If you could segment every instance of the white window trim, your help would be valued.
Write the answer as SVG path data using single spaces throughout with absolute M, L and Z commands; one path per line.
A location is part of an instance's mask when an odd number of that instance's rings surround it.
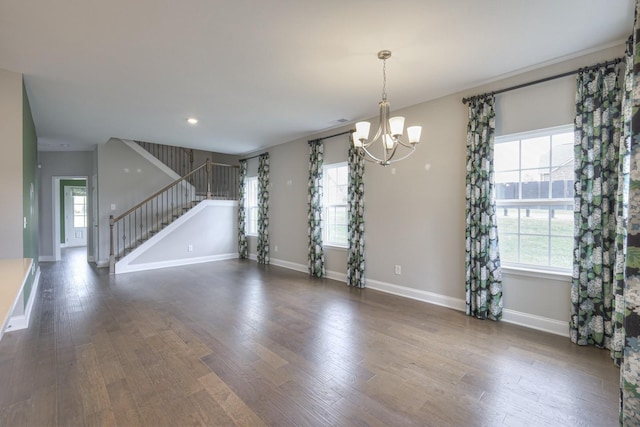
M 249 237 L 258 237 L 257 229 L 257 225 L 256 227 L 256 233 L 249 233 L 249 214 L 251 206 L 249 204 L 248 190 L 250 181 L 255 181 L 257 186 L 258 176 L 253 176 L 251 177 L 245 177 L 245 187 L 247 191 L 246 193 L 245 212 L 246 213 L 245 220 L 246 218 L 245 227 L 245 235 Z M 257 189 L 256 187 L 256 198 L 257 200 Z M 256 200 L 256 207 L 258 205 Z M 257 224 L 257 217 L 256 219 L 256 224 Z
M 502 263 L 501 268 L 503 274 L 508 275 L 529 277 L 536 278 L 540 278 L 548 280 L 553 280 L 566 282 L 572 280 L 572 273 L 570 270 L 558 269 L 557 270 L 550 267 L 546 268 L 537 266 L 532 266 L 526 267 L 525 264 Z
M 504 274 L 509 275 L 522 276 L 562 281 L 571 280 L 573 274 L 571 269 L 565 269 L 556 267 L 532 265 L 521 263 L 501 262 L 501 269 Z M 551 136 L 575 131 L 573 123 L 536 130 L 521 132 L 495 137 L 494 144 L 516 140 L 528 139 L 545 136 Z M 563 199 L 528 199 L 496 200 L 496 207 L 516 204 L 525 207 L 529 205 L 540 205 L 540 200 L 545 200 L 545 205 L 556 205 L 563 206 L 575 203 L 573 198 L 565 198 Z M 549 235 L 552 237 L 567 237 L 565 236 Z
M 323 184 L 323 206 L 322 213 L 323 211 L 322 222 L 322 229 L 323 247 L 333 249 L 348 250 L 349 244 L 347 235 L 347 241 L 344 245 L 336 242 L 326 242 L 327 231 L 325 226 L 327 208 L 324 204 L 324 194 L 325 189 Z M 326 175 L 327 169 L 330 169 L 344 167 L 346 166 L 348 169 L 348 162 L 337 162 L 339 163 L 334 163 L 323 165 L 323 181 Z M 348 202 L 344 205 L 347 209 L 347 214 L 349 209 Z M 342 206 L 341 204 L 336 206 Z

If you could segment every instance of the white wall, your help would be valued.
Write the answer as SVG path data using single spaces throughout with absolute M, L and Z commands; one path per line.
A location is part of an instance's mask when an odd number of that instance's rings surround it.
M 54 223 L 53 192 L 52 181 L 54 176 L 63 177 L 85 176 L 88 178 L 87 185 L 88 190 L 92 188 L 91 180 L 94 173 L 92 151 L 40 151 L 39 155 L 40 173 L 39 218 L 40 222 L 40 256 L 44 259 L 52 259 L 54 255 Z M 87 242 L 88 256 L 92 256 L 93 248 L 91 224 L 92 199 L 89 195 L 87 211 L 88 216 L 87 229 Z
M 557 74 L 621 56 L 625 46 L 619 46 L 500 80 L 480 87 L 393 112 L 406 117 L 406 125 L 423 125 L 423 137 L 416 154 L 404 161 L 387 168 L 367 163 L 365 172 L 366 270 L 368 286 L 461 309 L 464 305 L 465 287 L 465 175 L 467 108 L 461 101 L 462 97 L 483 93 Z M 271 148 L 270 232 L 273 263 L 306 271 L 307 255 L 307 207 L 308 147 L 307 140 L 349 130 L 347 126 Z M 574 109 L 575 75 L 530 87 L 497 95 L 497 135 L 573 123 Z M 504 273 L 505 320 L 566 334 L 569 315 L 569 278 L 522 276 Z M 346 160 L 348 136 L 325 140 L 325 164 Z M 328 248 L 325 259 L 329 277 L 344 277 L 347 252 Z M 402 265 L 402 275 L 394 275 L 394 265 Z M 372 126 L 376 126 L 376 120 L 371 118 Z
M 140 247 L 139 250 L 126 257 L 116 265 L 116 273 L 146 269 L 190 264 L 222 259 L 238 258 L 236 233 L 237 227 L 237 201 L 227 201 L 205 200 L 153 238 Z
M 0 69 L 0 144 L 2 151 L 0 158 L 0 180 L 3 184 L 0 191 L 0 199 L 3 205 L 0 211 L 0 258 L 23 258 L 23 91 L 22 74 Z
M 108 266 L 109 252 L 109 215 L 118 216 L 160 189 L 173 182 L 173 178 L 163 172 L 151 162 L 143 157 L 120 140 L 112 138 L 108 142 L 97 147 L 98 201 L 98 223 L 99 229 L 97 262 L 99 266 Z M 113 204 L 116 209 L 111 209 Z

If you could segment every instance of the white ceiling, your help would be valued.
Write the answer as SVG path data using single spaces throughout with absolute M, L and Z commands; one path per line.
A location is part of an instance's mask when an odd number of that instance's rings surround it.
M 390 49 L 394 55 L 387 62 L 387 90 L 392 109 L 411 105 L 476 86 L 505 74 L 625 40 L 632 30 L 634 0 L 341 0 L 184 0 L 180 1 L 138 0 L 0 0 L 0 68 L 23 73 L 41 149 L 90 149 L 114 136 L 235 154 L 240 154 L 300 138 L 338 125 L 337 119 L 355 120 L 376 116 L 382 81 L 381 62 L 376 55 L 380 49 Z M 185 123 L 190 115 L 201 120 L 195 127 Z

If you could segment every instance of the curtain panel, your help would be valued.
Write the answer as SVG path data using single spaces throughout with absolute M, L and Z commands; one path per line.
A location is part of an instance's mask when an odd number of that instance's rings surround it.
M 323 190 L 322 186 L 323 172 L 323 143 L 320 141 L 310 141 L 309 174 L 308 189 L 308 264 L 309 274 L 316 277 L 323 277 L 325 273 L 325 268 L 322 239 L 322 208 Z
M 626 257 L 627 251 L 627 229 L 629 194 L 631 140 L 631 123 L 632 113 L 631 102 L 632 92 L 633 58 L 632 39 L 627 44 L 622 91 L 621 135 L 620 139 L 618 188 L 616 198 L 616 236 L 615 241 L 616 249 L 614 267 L 613 305 L 611 354 L 617 367 L 622 363 L 624 347 L 624 326 L 625 310 L 624 305 Z
M 574 157 L 574 241 L 571 297 L 570 337 L 573 342 L 582 345 L 593 345 L 613 350 L 613 327 L 614 299 L 616 284 L 615 264 L 618 257 L 616 209 L 620 171 L 621 90 L 617 71 L 614 64 L 580 72 L 577 78 Z M 624 212 L 620 210 L 621 217 Z
M 620 424 L 625 426 L 640 425 L 640 263 L 640 23 L 638 19 L 640 12 L 640 2 L 636 1 L 635 18 L 631 46 L 632 69 L 628 77 L 630 81 L 625 81 L 625 85 L 630 85 L 631 99 L 628 112 L 631 116 L 631 166 L 629 190 L 629 216 L 627 226 L 627 247 L 626 276 L 624 292 L 624 318 L 623 322 L 625 339 L 621 372 Z
M 257 244 L 257 261 L 261 264 L 270 264 L 269 241 L 269 221 L 268 217 L 269 209 L 269 154 L 265 153 L 259 156 L 258 177 L 258 208 L 257 229 L 258 233 Z
M 244 259 L 248 258 L 248 249 L 247 240 L 245 232 L 246 228 L 246 186 L 247 164 L 247 160 L 240 160 L 239 163 L 240 168 L 239 169 L 238 212 L 238 228 L 237 232 L 238 236 L 238 248 L 239 258 Z
M 354 287 L 365 288 L 365 251 L 364 230 L 365 226 L 364 219 L 364 181 L 365 161 L 352 146 L 350 146 L 348 156 L 349 177 L 348 182 L 348 239 L 349 245 L 347 267 L 347 284 Z
M 495 200 L 493 160 L 495 122 L 495 99 L 492 95 L 469 101 L 469 119 L 467 131 L 466 192 L 466 314 L 482 319 L 501 320 L 503 306 L 501 268 L 498 245 L 497 222 Z

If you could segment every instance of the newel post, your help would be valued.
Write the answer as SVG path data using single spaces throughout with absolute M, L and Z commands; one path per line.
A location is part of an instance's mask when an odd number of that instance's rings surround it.
M 115 274 L 115 264 L 114 241 L 114 219 L 113 215 L 110 215 L 109 219 L 110 235 L 110 240 L 109 263 L 109 273 L 111 274 Z
M 206 161 L 206 172 L 207 192 L 206 194 L 207 200 L 210 200 L 214 197 L 212 197 L 211 188 L 211 178 L 212 166 L 211 162 L 209 158 L 207 158 Z

